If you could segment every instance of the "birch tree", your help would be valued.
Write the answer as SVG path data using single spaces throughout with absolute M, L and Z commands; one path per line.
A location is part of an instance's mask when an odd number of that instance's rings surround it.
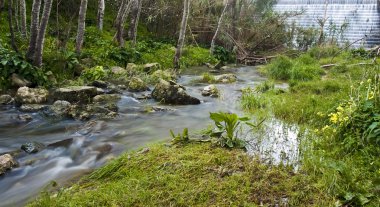
M 15 42 L 15 34 L 13 24 L 13 10 L 12 12 L 13 8 L 12 9 L 13 5 L 13 0 L 8 0 L 8 20 L 9 28 L 11 35 L 11 45 L 13 49 L 17 52 L 18 52 L 18 49 Z
M 98 4 L 97 21 L 97 27 L 101 32 L 103 29 L 103 24 L 105 8 L 105 0 L 98 0 Z
M 26 58 L 30 61 L 33 61 L 34 59 L 34 55 L 36 47 L 37 39 L 39 28 L 39 17 L 41 4 L 41 0 L 35 0 L 33 1 L 31 19 L 30 36 L 30 40 L 28 50 L 26 54 Z
M 19 7 L 20 11 L 21 25 L 21 33 L 24 38 L 25 38 L 27 34 L 27 30 L 26 13 L 26 5 L 25 0 L 20 0 L 20 9 Z
M 174 63 L 174 67 L 175 69 L 179 69 L 180 67 L 180 60 L 182 53 L 182 47 L 183 49 L 185 39 L 187 24 L 190 11 L 190 8 L 191 0 L 184 0 L 183 14 L 180 28 L 180 32 L 176 50 L 173 63 Z
M 227 9 L 229 5 L 229 3 L 226 3 L 222 12 L 219 18 L 216 30 L 213 37 L 211 41 L 210 54 L 213 55 L 215 50 L 215 42 L 217 37 L 220 30 L 221 25 L 224 19 L 225 14 Z
M 80 8 L 79 13 L 78 23 L 78 27 L 76 41 L 76 53 L 79 54 L 81 53 L 81 49 L 83 44 L 85 29 L 85 21 L 86 17 L 87 7 L 88 0 L 81 0 Z
M 132 41 L 132 45 L 135 46 L 137 41 L 137 32 L 139 20 L 141 12 L 142 4 L 142 0 L 133 0 L 132 6 L 131 19 L 128 32 L 128 36 L 131 41 Z
M 48 23 L 50 16 L 53 0 L 45 0 L 44 3 L 44 7 L 41 19 L 40 26 L 38 33 L 36 47 L 36 51 L 34 57 L 34 65 L 38 67 L 41 67 L 42 65 L 42 58 L 44 43 L 45 39 L 45 35 Z
M 124 28 L 125 22 L 127 18 L 132 2 L 132 0 L 123 0 L 117 16 L 116 23 L 116 29 L 117 31 L 115 36 L 118 43 L 119 43 L 120 47 L 123 47 L 124 45 Z

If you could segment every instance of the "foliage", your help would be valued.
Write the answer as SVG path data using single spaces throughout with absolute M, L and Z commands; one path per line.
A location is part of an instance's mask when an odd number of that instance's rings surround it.
M 210 117 L 214 122 L 216 127 L 216 131 L 209 132 L 211 137 L 216 137 L 216 143 L 222 147 L 233 148 L 244 148 L 246 144 L 241 138 L 242 130 L 243 125 L 248 125 L 246 126 L 254 127 L 254 125 L 248 121 L 251 120 L 247 117 L 239 117 L 238 115 L 231 113 L 217 112 L 219 113 L 210 113 Z
M 95 81 L 96 80 L 100 80 L 106 77 L 106 72 L 103 67 L 104 66 L 97 66 L 92 68 L 86 69 L 82 72 L 81 77 L 83 77 L 83 79 L 89 82 Z
M 228 50 L 221 46 L 216 46 L 214 50 L 214 55 L 216 59 L 223 62 L 224 63 L 231 62 L 233 60 L 232 55 L 232 53 L 228 51 Z
M 170 129 L 170 134 L 172 137 L 172 143 L 175 144 L 180 144 L 178 143 L 184 144 L 189 142 L 189 139 L 188 128 L 186 128 L 184 129 L 182 134 L 178 133 L 178 135 L 175 135 L 173 131 L 171 130 Z
M 122 47 L 120 48 L 116 48 L 109 53 L 109 58 L 126 67 L 128 63 L 133 63 L 139 61 L 141 58 L 141 53 L 135 49 L 133 48 Z
M 0 81 L 0 88 L 6 88 L 10 87 L 11 79 L 12 74 L 17 74 L 32 82 L 34 84 L 42 86 L 47 83 L 47 77 L 43 70 L 44 69 L 37 68 L 33 66 L 29 63 L 19 54 L 7 49 L 0 47 L 0 68 L 1 72 Z
M 200 81 L 204 83 L 208 83 L 212 84 L 210 83 L 215 83 L 216 81 L 215 75 L 214 77 L 212 74 L 208 73 L 204 73 L 203 72 L 202 77 Z

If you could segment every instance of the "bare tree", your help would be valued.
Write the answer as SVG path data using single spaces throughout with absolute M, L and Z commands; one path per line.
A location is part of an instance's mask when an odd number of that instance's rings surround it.
M 133 0 L 132 10 L 131 15 L 131 19 L 128 32 L 128 36 L 131 41 L 132 39 L 132 44 L 134 47 L 137 41 L 137 32 L 139 20 L 141 12 L 142 4 L 142 0 Z
M 8 0 L 8 19 L 9 27 L 11 35 L 11 45 L 13 49 L 17 52 L 18 52 L 18 49 L 15 42 L 15 35 L 13 25 L 13 20 L 12 22 L 13 16 L 13 11 L 12 13 L 13 7 L 12 9 L 13 5 L 13 0 Z
M 44 7 L 41 19 L 40 26 L 38 33 L 36 48 L 36 50 L 34 58 L 34 65 L 38 67 L 41 67 L 42 65 L 42 57 L 44 45 L 45 37 L 45 35 L 49 19 L 52 6 L 53 0 L 45 0 L 44 3 Z
M 34 59 L 34 55 L 36 47 L 37 39 L 39 28 L 39 17 L 41 4 L 41 0 L 34 0 L 33 3 L 32 8 L 31 21 L 30 36 L 30 40 L 28 50 L 26 54 L 26 58 L 30 61 L 33 61 Z
M 81 3 L 79 13 L 78 24 L 78 28 L 76 40 L 76 53 L 79 54 L 80 54 L 83 43 L 84 36 L 85 30 L 85 23 L 87 7 L 87 0 L 81 0 Z
M 174 67 L 175 69 L 179 69 L 180 67 L 180 60 L 182 53 L 182 49 L 184 45 L 186 32 L 187 24 L 190 11 L 190 8 L 191 0 L 184 0 L 183 14 L 180 28 L 180 32 L 177 46 L 175 54 L 173 64 L 174 62 Z
M 227 9 L 229 5 L 229 3 L 226 3 L 220 17 L 219 18 L 216 30 L 212 39 L 211 44 L 210 50 L 210 54 L 213 55 L 215 50 L 215 43 L 218 33 L 219 33 L 222 22 L 224 19 L 225 14 Z
M 98 4 L 97 21 L 97 27 L 101 32 L 103 29 L 103 24 L 105 8 L 105 0 L 98 0 Z
M 324 17 L 320 19 L 317 20 L 318 24 L 320 25 L 320 29 L 318 41 L 318 45 L 321 45 L 324 41 L 325 37 L 324 32 L 324 28 L 326 23 L 328 19 L 327 15 L 328 5 L 329 5 L 328 0 L 325 0 L 325 4 Z
M 21 25 L 21 33 L 24 38 L 25 38 L 27 34 L 27 30 L 26 13 L 26 5 L 25 0 L 20 0 L 20 9 L 19 7 L 20 11 Z
M 116 21 L 116 27 L 117 31 L 115 36 L 118 43 L 119 43 L 120 47 L 123 47 L 124 45 L 124 28 L 125 22 L 127 18 L 132 2 L 132 0 L 123 0 L 120 8 L 118 14 Z

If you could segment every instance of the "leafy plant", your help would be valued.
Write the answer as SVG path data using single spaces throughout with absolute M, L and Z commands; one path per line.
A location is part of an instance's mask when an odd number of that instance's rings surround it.
M 225 63 L 230 61 L 232 59 L 232 55 L 231 52 L 230 52 L 223 47 L 221 46 L 216 46 L 214 51 L 214 55 L 216 59 Z
M 109 57 L 111 59 L 118 62 L 119 63 L 123 64 L 124 67 L 126 67 L 128 63 L 132 63 L 136 62 L 141 59 L 141 55 L 140 52 L 133 48 L 121 47 L 123 48 L 116 48 L 110 52 Z
M 0 83 L 0 87 L 5 88 L 10 87 L 10 78 L 14 73 L 19 75 L 35 84 L 42 86 L 47 83 L 47 77 L 42 68 L 35 67 L 29 63 L 19 54 L 7 49 L 0 47 Z
M 256 127 L 248 121 L 251 120 L 247 117 L 240 117 L 236 114 L 232 113 L 217 112 L 219 113 L 210 113 L 210 117 L 214 122 L 216 127 L 216 131 L 213 131 L 209 133 L 210 136 L 216 138 L 216 143 L 222 147 L 233 148 L 245 148 L 246 142 L 238 137 L 241 135 L 242 129 L 243 124 L 252 127 Z
M 91 68 L 83 71 L 81 76 L 87 81 L 89 82 L 102 79 L 106 76 L 106 72 L 103 67 L 104 66 L 97 66 L 92 68 Z
M 184 144 L 189 142 L 189 139 L 188 128 L 186 128 L 184 129 L 182 134 L 178 133 L 176 136 L 172 130 L 170 130 L 170 133 L 173 139 L 172 138 L 172 143 L 175 144 L 180 144 L 178 143 Z

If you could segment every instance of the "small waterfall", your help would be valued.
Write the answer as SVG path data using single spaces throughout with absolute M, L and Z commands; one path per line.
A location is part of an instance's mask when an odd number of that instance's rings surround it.
M 353 43 L 352 47 L 362 47 L 369 48 L 374 46 L 380 44 L 380 11 L 378 7 L 379 1 L 377 0 L 328 0 L 327 12 L 326 13 L 327 21 L 324 28 L 326 36 L 331 37 L 334 33 L 339 44 Z M 288 12 L 304 12 L 301 14 L 287 19 L 287 23 L 296 25 L 304 28 L 308 27 L 321 28 L 317 21 L 324 18 L 326 9 L 326 0 L 278 0 L 276 5 L 274 6 L 274 10 L 281 13 Z M 341 30 L 342 25 L 345 25 L 345 29 Z M 337 32 L 337 30 L 344 31 L 342 32 Z M 338 36 L 337 33 L 341 33 Z

